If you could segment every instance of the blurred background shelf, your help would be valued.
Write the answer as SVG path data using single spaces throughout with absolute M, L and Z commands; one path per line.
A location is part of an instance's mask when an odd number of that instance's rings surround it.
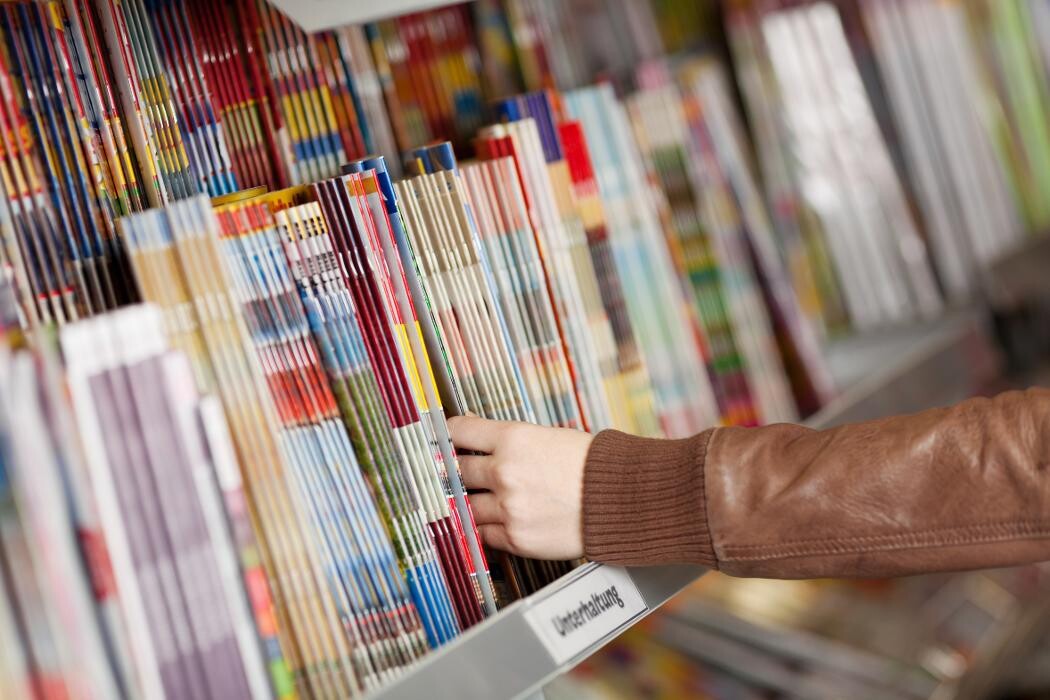
M 936 683 L 925 674 L 865 651 L 846 647 L 810 633 L 780 629 L 754 623 L 729 613 L 714 603 L 697 600 L 666 616 L 653 629 L 656 638 L 701 662 L 739 676 L 757 687 L 803 697 L 928 698 L 935 691 Z
M 997 375 L 1000 363 L 985 314 L 972 309 L 952 313 L 935 322 L 887 329 L 853 336 L 831 343 L 827 351 L 830 369 L 842 391 L 839 396 L 806 422 L 813 427 L 822 428 L 901 413 L 909 413 L 962 400 L 972 395 Z
M 1046 688 L 1038 675 L 1050 608 L 1043 594 L 1047 581 L 1047 570 L 1031 568 L 958 575 L 930 576 L 889 583 L 735 581 L 714 574 L 664 614 L 655 617 L 647 630 L 655 639 L 701 665 L 727 673 L 758 690 L 794 697 L 993 698 L 1022 692 L 1018 679 L 1027 678 L 1029 688 Z

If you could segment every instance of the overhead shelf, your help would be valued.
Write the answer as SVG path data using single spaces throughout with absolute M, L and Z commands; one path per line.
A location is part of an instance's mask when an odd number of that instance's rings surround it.
M 373 695 L 384 700 L 425 697 L 435 700 L 459 700 L 464 697 L 519 698 L 537 694 L 547 682 L 587 658 L 707 572 L 702 566 L 669 566 L 623 569 L 591 563 L 575 571 L 532 596 L 516 602 L 431 655 L 400 678 Z M 841 385 L 850 387 L 806 424 L 819 428 L 942 404 L 965 398 L 989 380 L 996 372 L 996 356 L 979 314 L 962 311 L 938 321 L 909 328 L 891 330 L 837 343 L 830 348 L 832 369 Z M 607 627 L 587 637 L 586 627 L 601 624 L 592 619 L 562 640 L 552 626 L 554 616 L 587 602 L 589 595 L 607 589 L 610 581 L 619 582 L 626 606 L 610 616 Z M 636 607 L 627 599 L 629 590 L 637 590 Z
M 271 3 L 307 32 L 321 31 L 351 24 L 358 24 L 383 19 L 457 3 L 453 0 L 271 0 Z

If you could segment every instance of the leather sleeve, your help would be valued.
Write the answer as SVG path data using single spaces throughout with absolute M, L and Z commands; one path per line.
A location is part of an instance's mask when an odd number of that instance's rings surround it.
M 778 578 L 879 577 L 1013 565 L 1050 559 L 1050 390 L 1005 393 L 995 399 L 974 399 L 952 407 L 818 431 L 786 424 L 759 428 L 719 428 L 711 432 L 701 449 L 688 445 L 703 467 L 679 471 L 681 487 L 693 490 L 697 521 L 707 524 L 701 539 L 711 549 L 690 560 L 708 563 L 731 575 Z M 601 477 L 589 477 L 592 468 L 590 456 L 584 482 L 585 546 L 599 537 L 586 527 L 598 520 L 591 494 L 601 489 Z M 639 555 L 636 541 L 628 561 L 607 541 L 604 560 L 638 564 L 659 562 Z M 695 528 L 668 522 L 662 530 L 674 537 L 695 537 Z M 660 507 L 659 498 L 646 495 L 634 503 L 635 521 L 642 511 Z M 615 453 L 630 456 L 636 443 L 615 444 Z M 610 451 L 609 438 L 595 440 L 599 450 Z M 692 551 L 681 545 L 661 551 Z

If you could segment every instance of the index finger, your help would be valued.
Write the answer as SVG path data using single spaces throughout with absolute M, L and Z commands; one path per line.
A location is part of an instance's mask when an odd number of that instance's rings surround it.
M 500 435 L 505 425 L 503 422 L 481 418 L 476 416 L 459 416 L 448 419 L 448 426 L 451 439 L 457 449 L 469 450 L 491 454 L 498 444 Z

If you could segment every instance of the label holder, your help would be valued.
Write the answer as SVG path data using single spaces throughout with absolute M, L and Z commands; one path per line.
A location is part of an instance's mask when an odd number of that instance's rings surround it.
M 619 567 L 599 565 L 584 570 L 557 590 L 537 600 L 529 599 L 523 617 L 557 666 L 565 666 L 582 659 L 645 616 L 651 610 L 627 570 Z

